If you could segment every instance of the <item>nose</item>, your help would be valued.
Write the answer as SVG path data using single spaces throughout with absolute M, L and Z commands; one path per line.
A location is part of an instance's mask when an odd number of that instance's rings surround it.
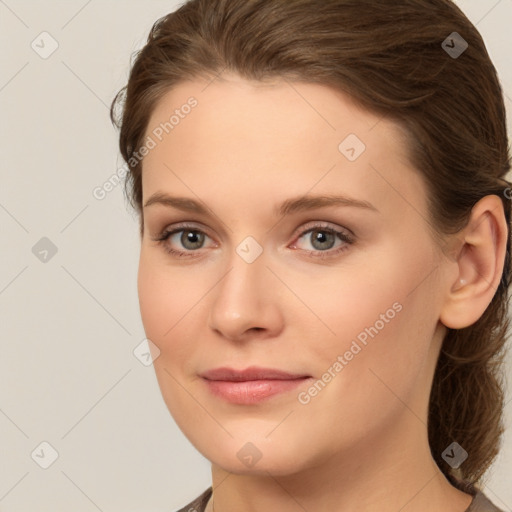
M 234 251 L 228 265 L 228 270 L 212 290 L 213 298 L 209 316 L 209 327 L 225 338 L 234 341 L 241 341 L 252 337 L 264 338 L 277 336 L 283 327 L 283 312 L 280 305 L 279 281 L 269 269 L 263 252 L 254 262 L 248 263 Z

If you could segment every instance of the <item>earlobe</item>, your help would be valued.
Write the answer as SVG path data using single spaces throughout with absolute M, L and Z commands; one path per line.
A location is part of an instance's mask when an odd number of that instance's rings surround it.
M 466 227 L 455 236 L 463 241 L 462 247 L 456 260 L 446 264 L 456 267 L 446 274 L 452 276 L 447 281 L 447 291 L 441 313 L 440 320 L 447 328 L 458 329 L 467 327 L 475 323 L 482 315 L 492 300 L 495 294 L 502 276 L 507 245 L 508 233 L 508 228 L 501 199 L 493 194 L 481 199 L 473 208 L 470 219 Z

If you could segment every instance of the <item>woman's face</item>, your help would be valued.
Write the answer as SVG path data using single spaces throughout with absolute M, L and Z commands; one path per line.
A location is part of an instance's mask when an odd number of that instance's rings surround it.
M 161 351 L 153 363 L 164 400 L 181 430 L 207 459 L 231 472 L 289 474 L 321 464 L 336 455 L 375 453 L 396 437 L 416 430 L 426 440 L 426 413 L 433 371 L 445 328 L 438 321 L 442 307 L 443 261 L 429 231 L 426 189 L 421 177 L 408 162 L 399 130 L 389 121 L 359 109 L 343 95 L 321 85 L 277 81 L 271 84 L 252 83 L 230 75 L 228 80 L 182 82 L 157 104 L 146 131 L 147 152 L 143 165 L 143 200 L 144 224 L 138 280 L 140 307 L 146 335 Z M 292 382 L 210 383 L 201 375 L 221 367 L 243 370 L 254 365 L 309 377 Z M 156 194 L 188 199 L 179 203 L 156 201 Z M 295 202 L 298 198 L 345 197 L 332 203 L 320 199 Z M 175 230 L 164 242 L 155 241 L 160 235 Z M 197 203 L 204 211 L 191 207 Z

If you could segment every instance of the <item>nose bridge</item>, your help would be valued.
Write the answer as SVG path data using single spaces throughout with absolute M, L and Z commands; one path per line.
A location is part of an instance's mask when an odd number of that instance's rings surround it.
M 266 267 L 266 259 L 263 253 L 263 248 L 251 237 L 246 237 L 233 251 L 227 263 L 228 270 L 216 288 L 210 314 L 210 327 L 221 332 L 226 336 L 234 338 L 241 335 L 248 329 L 256 327 L 269 327 L 269 311 L 276 306 L 272 302 L 268 281 L 273 275 Z
M 252 301 L 259 295 L 259 283 L 265 279 L 265 275 L 268 271 L 265 266 L 267 262 L 263 247 L 253 236 L 247 236 L 233 248 L 227 262 L 229 272 L 220 284 L 221 288 L 221 294 L 228 298 L 232 297 L 238 303 L 240 299 L 246 297 Z
M 249 246 L 246 242 L 242 242 L 235 249 L 229 259 L 229 272 L 219 284 L 219 290 L 217 296 L 229 308 L 239 309 L 241 314 L 246 307 L 245 305 L 253 307 L 259 302 L 260 286 L 262 279 L 264 280 L 264 273 L 269 271 L 265 268 L 265 259 L 262 254 L 255 256 L 254 249 Z

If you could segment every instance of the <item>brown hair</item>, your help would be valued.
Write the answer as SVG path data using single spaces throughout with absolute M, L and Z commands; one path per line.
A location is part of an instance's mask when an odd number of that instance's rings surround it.
M 473 206 L 484 196 L 494 193 L 502 198 L 507 222 L 510 227 L 510 204 L 503 179 L 510 168 L 504 100 L 497 74 L 478 31 L 451 0 L 410 0 L 406 2 L 363 0 L 191 0 L 154 23 L 145 46 L 136 54 L 127 85 L 118 92 L 111 105 L 111 119 L 120 130 L 120 150 L 126 164 L 142 144 L 150 116 L 158 101 L 177 83 L 188 79 L 213 77 L 226 69 L 244 78 L 262 81 L 277 78 L 328 85 L 351 96 L 361 107 L 396 121 L 407 132 L 410 161 L 423 175 L 427 186 L 431 223 L 440 235 L 455 233 L 466 225 Z M 509 321 L 507 315 L 508 289 L 511 274 L 509 233 L 504 273 L 491 303 L 476 324 L 460 330 L 449 329 L 443 343 L 434 377 L 429 406 L 428 433 L 432 455 L 442 471 L 451 481 L 455 477 L 477 485 L 499 451 L 503 426 L 504 391 L 502 369 Z M 139 213 L 141 237 L 143 233 L 141 162 L 136 162 L 127 177 L 126 190 L 131 204 Z M 457 472 L 442 459 L 442 453 L 455 440 L 470 454 Z M 469 45 L 459 57 L 446 51 L 456 43 L 448 37 L 456 31 Z M 116 115 L 116 106 L 122 101 L 121 114 Z M 442 44 L 448 38 L 448 48 Z

